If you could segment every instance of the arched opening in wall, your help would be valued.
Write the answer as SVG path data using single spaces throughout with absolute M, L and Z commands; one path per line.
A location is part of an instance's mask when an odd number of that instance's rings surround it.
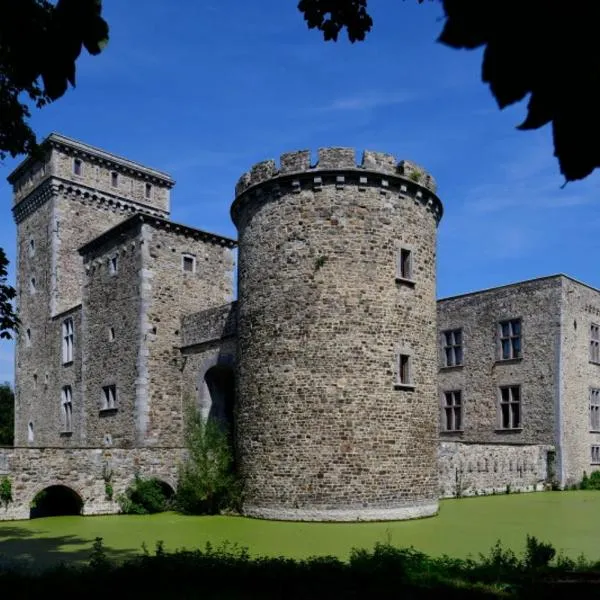
M 37 493 L 30 505 L 30 518 L 38 518 L 55 516 L 74 515 L 81 515 L 83 508 L 83 500 L 76 492 L 67 486 L 59 485 L 54 485 L 46 488 Z
M 208 413 L 208 419 L 217 422 L 233 436 L 234 422 L 235 382 L 233 367 L 226 365 L 215 365 L 207 371 L 204 378 L 210 394 L 210 409 Z

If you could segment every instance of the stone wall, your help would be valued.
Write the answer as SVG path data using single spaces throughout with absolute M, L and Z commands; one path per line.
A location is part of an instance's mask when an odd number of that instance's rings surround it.
M 438 301 L 439 396 L 441 404 L 445 391 L 458 390 L 462 391 L 463 413 L 463 428 L 459 431 L 445 432 L 441 423 L 441 435 L 444 441 L 455 441 L 497 444 L 555 444 L 555 405 L 558 400 L 558 357 L 557 350 L 560 333 L 560 308 L 561 282 L 559 277 L 549 277 L 474 293 Z M 502 430 L 499 415 L 499 386 L 519 385 L 521 392 L 521 427 Z M 522 358 L 502 360 L 499 351 L 499 321 L 507 319 L 521 319 L 522 333 Z M 452 329 L 463 329 L 463 366 L 444 367 L 443 346 L 443 331 Z
M 437 429 L 435 275 L 436 224 L 441 215 L 441 203 L 429 188 L 418 183 L 430 181 L 421 172 L 414 179 L 406 176 L 391 155 L 366 152 L 361 166 L 357 166 L 353 149 L 320 149 L 318 165 L 307 168 L 309 152 L 284 154 L 278 170 L 273 161 L 258 164 L 240 180 L 231 213 L 239 232 L 237 384 L 238 388 L 237 435 L 240 470 L 246 486 L 245 514 L 270 518 L 313 520 L 395 519 L 435 514 L 438 488 L 436 457 Z M 399 278 L 398 259 L 401 247 L 411 249 L 413 265 L 410 280 Z M 410 381 L 401 386 L 398 372 L 399 354 L 410 355 Z
M 180 348 L 182 318 L 193 313 L 231 301 L 233 293 L 233 241 L 216 236 L 204 237 L 190 228 L 182 228 L 179 232 L 173 227 L 158 223 L 144 225 L 144 237 L 146 244 L 144 255 L 145 280 L 143 284 L 145 291 L 144 299 L 146 324 L 149 332 L 147 340 L 147 358 L 148 386 L 147 391 L 148 415 L 143 444 L 174 445 L 179 444 L 183 434 L 183 421 L 182 358 Z M 183 270 L 183 257 L 193 258 L 195 264 L 192 271 Z
M 0 520 L 29 519 L 31 502 L 37 493 L 50 486 L 57 485 L 65 486 L 76 492 L 83 501 L 83 514 L 88 515 L 119 513 L 119 508 L 115 498 L 132 483 L 136 474 L 145 477 L 156 477 L 176 489 L 178 465 L 186 453 L 182 448 L 137 448 L 133 449 L 75 448 L 68 450 L 61 448 L 46 448 L 40 449 L 18 448 L 11 449 L 1 448 L 0 453 L 0 476 L 7 474 L 12 482 L 13 502 L 6 508 L 0 506 Z M 106 498 L 106 483 L 108 479 L 113 488 L 113 501 Z
M 554 447 L 542 445 L 520 445 L 474 444 L 442 441 L 438 446 L 440 497 L 454 497 L 493 494 L 498 493 L 540 491 L 545 490 L 552 476 Z
M 212 308 L 182 317 L 181 334 L 181 343 L 182 347 L 187 347 L 206 343 L 212 341 L 237 334 L 237 302 L 233 302 L 228 304 Z
M 83 290 L 83 396 L 85 404 L 82 408 L 84 414 L 83 437 L 86 444 L 95 447 L 107 446 L 130 447 L 135 445 L 139 431 L 140 394 L 143 394 L 143 375 L 140 370 L 142 338 L 150 333 L 141 330 L 142 287 L 143 267 L 142 263 L 143 239 L 138 224 L 133 224 L 118 236 L 107 236 L 105 240 L 88 248 L 83 257 L 86 275 L 86 281 Z M 116 403 L 114 407 L 105 406 L 103 387 L 116 385 Z
M 591 333 L 590 329 L 592 324 L 600 325 L 600 291 L 566 277 L 562 277 L 562 299 L 561 312 L 562 332 L 560 350 L 561 387 L 560 392 L 560 432 L 562 452 L 558 466 L 559 481 L 565 486 L 580 482 L 584 472 L 589 473 L 600 468 L 600 464 L 593 464 L 591 453 L 592 444 L 600 446 L 600 431 L 592 429 L 590 419 L 590 392 L 591 388 L 600 389 L 600 365 L 591 361 L 590 350 Z

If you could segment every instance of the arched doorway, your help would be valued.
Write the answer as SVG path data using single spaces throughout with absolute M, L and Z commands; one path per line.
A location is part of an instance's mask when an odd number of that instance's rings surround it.
M 61 485 L 52 485 L 38 492 L 34 498 L 30 506 L 30 518 L 37 518 L 54 516 L 75 515 L 81 515 L 83 508 L 83 501 L 79 494 L 67 486 Z
M 208 419 L 219 423 L 231 434 L 233 434 L 234 420 L 235 384 L 233 369 L 228 365 L 217 364 L 209 369 L 205 372 L 204 380 L 208 389 L 210 397 L 210 407 L 208 413 Z

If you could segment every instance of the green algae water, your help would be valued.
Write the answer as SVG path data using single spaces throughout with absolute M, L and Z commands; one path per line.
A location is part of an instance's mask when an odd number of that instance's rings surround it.
M 332 555 L 345 559 L 353 547 L 372 547 L 377 542 L 386 542 L 400 547 L 411 546 L 430 555 L 447 554 L 454 557 L 464 557 L 486 553 L 497 541 L 519 553 L 523 550 L 527 533 L 553 544 L 558 551 L 573 558 L 583 554 L 589 559 L 600 559 L 600 491 L 573 491 L 502 495 L 441 501 L 439 516 L 420 520 L 399 522 L 323 524 L 266 521 L 227 516 L 205 517 L 192 517 L 169 513 L 147 516 L 58 517 L 26 521 L 0 522 L 0 555 L 27 561 L 33 566 L 44 567 L 62 562 L 87 561 L 95 537 L 102 537 L 109 557 L 119 560 L 141 553 L 143 543 L 152 554 L 157 541 L 162 540 L 166 550 L 203 548 L 207 542 L 216 545 L 227 542 L 248 548 L 252 555 L 284 556 L 298 558 L 320 555 Z

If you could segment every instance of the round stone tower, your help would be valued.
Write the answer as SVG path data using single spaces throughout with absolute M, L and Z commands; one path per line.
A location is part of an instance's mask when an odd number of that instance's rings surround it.
M 392 155 L 366 151 L 359 166 L 352 148 L 320 148 L 317 165 L 311 165 L 310 151 L 283 154 L 278 168 L 274 161 L 261 162 L 240 178 L 231 212 L 239 233 L 238 396 L 236 419 L 238 465 L 245 484 L 245 515 L 290 520 L 396 520 L 434 515 L 438 508 L 437 442 L 438 420 L 435 276 L 436 228 L 443 212 L 432 177 L 411 161 L 397 161 Z

